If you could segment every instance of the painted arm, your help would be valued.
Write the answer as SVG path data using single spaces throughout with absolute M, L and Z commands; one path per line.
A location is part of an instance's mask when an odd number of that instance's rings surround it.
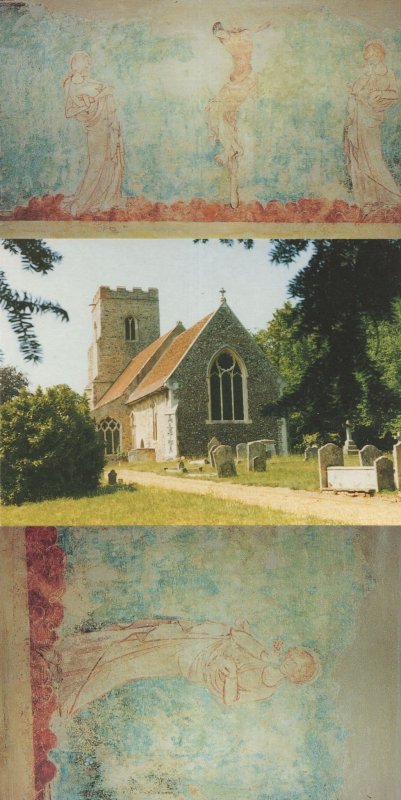
M 400 98 L 400 94 L 397 85 L 395 75 L 392 71 L 388 71 L 389 79 L 388 87 L 385 89 L 372 92 L 372 98 L 374 102 L 385 103 L 387 107 L 397 102 Z
M 84 113 L 87 112 L 87 105 L 83 102 L 78 105 L 76 103 L 72 103 L 66 104 L 65 110 L 65 114 L 66 118 L 72 118 Z
M 266 21 L 265 22 L 254 28 L 251 28 L 249 29 L 251 33 L 257 33 L 262 31 L 270 27 L 272 22 Z
M 227 661 L 226 665 L 223 671 L 224 673 L 224 677 L 223 700 L 225 705 L 231 705 L 238 701 L 239 695 L 237 669 L 234 661 Z
M 267 660 L 268 655 L 263 645 L 259 642 L 249 633 L 243 630 L 233 629 L 230 632 L 232 640 L 247 653 L 258 659 Z

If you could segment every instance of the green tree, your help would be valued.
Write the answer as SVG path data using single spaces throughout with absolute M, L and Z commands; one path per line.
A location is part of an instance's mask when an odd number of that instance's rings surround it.
M 348 418 L 353 422 L 359 444 L 375 436 L 385 436 L 401 407 L 401 398 L 396 389 L 385 380 L 382 367 L 373 356 L 369 341 L 368 325 L 394 324 L 394 299 L 401 296 L 401 242 L 397 240 L 315 240 L 312 244 L 308 262 L 289 283 L 288 291 L 297 311 L 297 324 L 294 330 L 296 341 L 313 336 L 315 356 L 306 366 L 298 385 L 286 389 L 276 408 L 277 413 L 303 412 L 306 433 L 337 431 L 343 430 L 344 421 Z M 290 264 L 310 245 L 305 241 L 279 241 L 275 242 L 271 257 L 274 264 Z
M 283 381 L 283 387 L 286 394 L 295 391 L 300 383 L 307 368 L 310 368 L 317 355 L 317 348 L 312 334 L 308 336 L 299 336 L 299 328 L 298 309 L 287 301 L 282 308 L 277 309 L 267 326 L 255 335 L 255 339 L 265 354 L 270 363 L 274 365 Z M 289 409 L 287 415 L 290 441 L 294 444 L 302 444 L 306 425 L 306 417 L 304 409 L 293 410 Z
M 0 422 L 2 430 L 2 440 L 0 448 L 0 462 L 2 478 L 1 491 L 2 501 L 7 505 L 66 496 L 77 496 L 96 490 L 104 463 L 104 452 L 86 399 L 74 392 L 67 385 L 59 385 L 43 391 L 40 387 L 32 395 L 23 390 L 18 396 L 0 407 Z
M 393 305 L 393 314 L 391 320 L 385 320 L 375 324 L 368 318 L 367 323 L 367 347 L 369 355 L 379 372 L 385 384 L 399 399 L 398 408 L 390 421 L 390 427 L 393 432 L 401 430 L 401 299 L 396 299 Z
M 20 292 L 12 288 L 9 283 L 4 269 L 0 269 L 0 308 L 4 310 L 8 320 L 19 342 L 20 349 L 26 361 L 37 362 L 41 360 L 42 352 L 40 344 L 36 336 L 32 319 L 36 315 L 50 312 L 61 320 L 68 321 L 68 313 L 57 303 L 35 297 L 26 292 Z M 3 250 L 10 252 L 20 258 L 24 270 L 45 275 L 52 271 L 57 263 L 61 261 L 61 256 L 53 251 L 41 240 L 20 240 L 2 239 Z
M 20 390 L 28 387 L 29 382 L 27 377 L 13 366 L 5 366 L 0 368 L 0 404 L 9 401 L 18 395 Z

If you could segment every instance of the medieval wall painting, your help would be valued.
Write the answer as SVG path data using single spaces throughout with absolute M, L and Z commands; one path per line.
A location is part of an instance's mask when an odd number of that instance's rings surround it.
M 397 0 L 382 3 L 333 0 L 325 6 L 314 0 L 284 4 L 259 0 L 249 3 L 187 0 L 186 4 L 163 0 L 156 3 L 101 0 L 94 4 L 72 0 L 3 0 L 0 16 L 3 64 L 4 169 L 1 219 L 9 221 L 107 222 L 152 223 L 179 223 L 182 232 L 190 222 L 266 224 L 328 224 L 332 236 L 339 224 L 393 224 L 401 222 L 400 105 L 401 67 L 400 53 L 401 17 Z
M 132 800 L 171 798 L 178 800 L 244 800 L 350 800 L 395 800 L 399 796 L 398 635 L 397 601 L 400 548 L 399 529 L 301 528 L 248 528 L 128 528 L 2 529 L 1 552 L 4 566 L 20 563 L 3 591 L 4 606 L 13 608 L 14 619 L 30 621 L 31 658 L 26 651 L 26 636 L 9 623 L 2 641 L 6 704 L 9 713 L 24 667 L 32 697 L 33 721 L 25 714 L 26 733 L 9 742 L 9 764 L 24 758 L 24 776 L 28 777 L 26 750 L 33 733 L 36 793 L 38 800 L 69 800 L 73 798 Z M 14 680 L 14 693 L 6 692 Z

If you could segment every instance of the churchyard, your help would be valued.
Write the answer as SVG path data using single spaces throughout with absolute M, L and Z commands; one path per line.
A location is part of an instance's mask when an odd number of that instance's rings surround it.
M 210 463 L 206 463 L 200 459 L 185 458 L 182 462 L 185 467 L 185 471 L 178 466 L 180 460 L 159 462 L 152 461 L 129 463 L 122 461 L 108 462 L 105 469 L 105 476 L 112 469 L 116 469 L 117 475 L 122 469 L 129 470 L 133 475 L 138 472 L 143 473 L 150 472 L 158 475 L 169 476 L 174 476 L 183 480 L 191 480 L 195 477 L 209 481 L 221 481 L 247 485 L 279 487 L 287 487 L 291 489 L 319 490 L 319 478 L 316 461 L 305 461 L 302 455 L 292 454 L 288 456 L 274 456 L 267 461 L 267 467 L 265 472 L 248 471 L 246 461 L 236 463 L 236 475 L 219 478 L 214 467 Z M 354 464 L 354 458 L 349 458 L 346 463 Z
M 401 517 L 401 506 L 398 489 L 385 489 L 372 498 L 361 492 L 342 493 L 321 491 L 319 487 L 319 461 L 317 449 L 310 454 L 273 455 L 265 460 L 265 470 L 259 460 L 250 471 L 247 458 L 236 459 L 223 445 L 223 458 L 234 466 L 235 474 L 218 475 L 216 466 L 201 458 L 190 458 L 164 462 L 151 460 L 129 463 L 121 458 L 106 463 L 101 488 L 85 497 L 65 498 L 2 507 L 2 525 L 44 525 L 48 524 L 71 525 L 172 525 L 283 525 L 306 524 L 398 524 Z M 360 470 L 360 460 L 370 454 L 365 450 L 361 457 L 358 451 L 344 454 L 342 448 L 335 448 L 340 451 L 346 471 Z M 390 454 L 386 454 L 385 459 L 392 465 Z
M 227 469 L 227 474 L 219 475 L 215 466 L 207 459 L 181 459 L 174 461 L 157 462 L 152 460 L 140 461 L 129 463 L 122 460 L 108 462 L 105 469 L 105 477 L 112 470 L 116 470 L 117 476 L 124 470 L 124 474 L 130 474 L 151 472 L 157 475 L 172 476 L 184 480 L 198 479 L 208 481 L 222 481 L 250 486 L 283 487 L 295 490 L 317 491 L 321 489 L 327 489 L 327 482 L 322 487 L 319 474 L 318 448 L 312 450 L 312 455 L 292 454 L 285 456 L 273 455 L 265 460 L 265 469 L 261 464 L 260 469 L 249 469 L 246 456 L 240 459 L 235 458 L 233 453 L 225 452 L 223 457 L 229 465 L 232 458 L 234 470 Z M 383 454 L 376 448 L 368 444 L 360 451 L 348 453 L 337 447 L 341 460 L 331 462 L 345 469 L 345 475 L 358 475 L 367 470 L 374 471 L 374 460 L 380 457 L 386 476 L 393 471 L 393 455 L 389 453 Z M 396 481 L 390 479 L 378 488 L 382 491 L 392 493 L 397 491 Z M 397 445 L 398 458 L 397 462 L 399 471 L 401 458 L 400 454 L 401 446 Z M 366 492 L 374 490 L 374 485 L 367 482 Z M 355 490 L 352 480 L 349 484 L 349 492 Z M 342 486 L 338 485 L 337 490 L 341 491 Z

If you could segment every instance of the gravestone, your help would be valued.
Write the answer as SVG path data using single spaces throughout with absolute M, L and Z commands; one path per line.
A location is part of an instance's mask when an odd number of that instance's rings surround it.
M 210 449 L 209 454 L 209 461 L 212 467 L 216 467 L 214 455 L 217 448 L 221 446 L 220 444 L 216 445 L 215 445 Z
M 304 452 L 304 460 L 310 460 L 317 459 L 318 457 L 318 452 L 319 448 L 318 445 L 314 444 L 313 445 L 306 447 L 305 451 Z
M 351 426 L 349 421 L 347 419 L 346 424 L 346 440 L 344 444 L 343 449 L 344 455 L 358 455 L 358 450 L 357 446 L 353 440 L 352 435 L 353 437 Z
M 245 443 L 241 443 L 236 445 L 236 454 L 237 462 L 241 462 L 245 460 L 247 456 L 247 444 Z
M 211 452 L 213 448 L 219 445 L 220 445 L 220 440 L 216 437 L 214 435 L 208 443 L 208 458 L 210 463 L 212 463 L 211 460 Z
M 117 483 L 117 474 L 115 470 L 113 468 L 108 474 L 108 484 L 111 485 L 116 485 Z
M 376 446 L 367 444 L 359 452 L 359 461 L 361 466 L 373 466 L 376 459 L 380 457 L 382 453 Z
M 318 463 L 319 467 L 320 489 L 328 488 L 327 468 L 331 466 L 343 466 L 344 460 L 343 452 L 342 448 L 330 443 L 318 448 Z
M 374 465 L 376 470 L 377 482 L 377 487 L 378 491 L 387 490 L 395 490 L 393 463 L 390 459 L 384 456 L 381 456 L 375 460 Z
M 271 457 L 276 455 L 276 445 L 274 439 L 263 439 L 259 441 L 261 441 L 265 444 L 266 454 L 267 458 L 271 458 Z
M 394 473 L 395 483 L 398 489 L 401 490 L 401 441 L 394 445 L 393 451 L 394 469 Z
M 257 456 L 253 458 L 252 465 L 252 470 L 255 472 L 265 472 L 266 470 L 266 457 L 261 456 Z
M 230 477 L 236 475 L 236 471 L 233 453 L 231 446 L 225 445 L 220 445 L 215 448 L 213 453 L 215 465 L 218 477 Z
M 264 472 L 266 468 L 266 450 L 264 442 L 259 440 L 252 442 L 247 443 L 247 462 L 249 471 L 254 471 L 254 461 L 257 457 L 264 461 Z M 259 466 L 257 471 L 261 471 L 261 467 Z M 262 462 L 258 462 L 259 465 Z

